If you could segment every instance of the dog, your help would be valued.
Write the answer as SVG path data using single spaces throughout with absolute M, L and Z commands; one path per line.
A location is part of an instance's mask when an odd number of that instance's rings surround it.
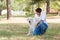
M 35 22 L 34 24 L 33 19 L 34 18 L 30 17 L 27 19 L 29 23 L 29 30 L 27 35 L 32 35 L 33 32 L 35 28 Z

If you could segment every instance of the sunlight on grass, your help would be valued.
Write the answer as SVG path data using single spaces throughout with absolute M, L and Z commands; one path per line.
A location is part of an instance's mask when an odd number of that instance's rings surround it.
M 46 33 L 44 35 L 33 36 L 32 34 L 31 36 L 27 36 L 27 32 L 28 32 L 28 25 L 27 24 L 0 24 L 0 37 L 9 37 L 9 38 L 12 38 L 12 37 L 15 38 L 15 37 L 20 37 L 16 39 L 20 39 L 20 38 L 24 40 L 28 40 L 29 39 L 29 40 L 52 40 L 53 38 L 54 40 L 58 38 L 55 38 L 55 36 L 60 35 L 60 24 L 48 24 L 49 26 Z M 60 37 L 60 36 L 59 37 Z M 21 37 L 22 37 L 22 38 Z

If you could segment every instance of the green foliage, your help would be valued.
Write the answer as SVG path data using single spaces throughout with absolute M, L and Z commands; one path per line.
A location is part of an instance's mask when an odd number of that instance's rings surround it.
M 39 2 L 42 3 L 46 2 L 46 0 L 31 0 L 30 4 L 35 4 Z
M 27 6 L 24 10 L 28 12 L 32 11 L 31 10 L 31 6 Z
M 37 8 L 37 5 L 38 1 L 40 4 L 39 3 L 40 7 L 43 5 L 44 2 L 45 4 L 46 0 L 28 0 L 30 1 L 26 0 L 11 0 L 11 9 L 14 10 L 24 10 L 30 12 L 31 10 L 31 6 L 33 6 L 29 4 L 35 4 L 36 6 L 35 8 Z M 56 10 L 60 9 L 60 0 L 50 0 L 50 8 L 52 8 Z M 0 0 L 0 10 L 6 9 L 6 0 Z
M 51 1 L 51 8 L 55 9 L 56 10 L 60 9 L 60 1 L 58 0 L 54 0 L 56 1 Z
M 0 0 L 0 10 L 6 9 L 6 0 L 1 0 L 3 1 Z
M 27 17 L 34 17 L 34 13 L 27 13 Z
M 11 6 L 13 10 L 28 10 L 28 11 L 30 10 L 26 8 L 30 8 L 28 4 L 29 1 L 27 0 L 12 0 L 11 2 Z
M 13 0 L 11 2 L 11 9 L 15 10 L 19 10 L 20 7 L 17 1 Z

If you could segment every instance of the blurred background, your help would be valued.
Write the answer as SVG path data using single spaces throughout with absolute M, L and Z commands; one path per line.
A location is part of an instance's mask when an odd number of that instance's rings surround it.
M 34 13 L 36 8 L 41 7 L 39 8 L 43 8 L 41 9 L 46 11 L 48 16 L 51 16 L 60 15 L 59 10 L 60 12 L 60 0 L 28 0 L 30 1 L 26 0 L 0 0 L 0 15 L 5 15 L 3 16 L 6 17 L 7 17 L 8 20 L 9 16 L 9 15 L 15 17 L 28 16 L 33 16 Z M 5 16 L 7 13 L 8 17 L 6 16 Z M 8 9 L 8 14 L 7 12 Z M 9 13 L 9 11 L 10 11 L 10 12 Z M 1 17 L 2 17 L 2 16 L 1 16 Z

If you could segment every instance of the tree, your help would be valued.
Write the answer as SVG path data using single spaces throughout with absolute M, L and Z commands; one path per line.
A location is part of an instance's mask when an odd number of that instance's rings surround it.
M 38 1 L 38 3 L 38 9 L 40 6 Z
M 54 10 L 58 10 L 60 7 L 60 0 L 51 0 L 51 8 L 56 9 Z
M 51 0 L 51 8 L 57 11 L 54 13 L 58 13 L 58 17 L 60 14 L 60 0 Z
M 34 5 L 32 5 L 32 14 L 34 11 Z M 31 0 L 33 4 L 33 2 L 35 1 Z
M 49 13 L 50 11 L 50 0 L 47 0 L 46 3 L 47 3 L 46 8 L 46 12 Z
M 47 3 L 46 10 L 47 13 L 49 13 L 50 9 L 50 0 L 32 0 L 35 2 L 30 4 L 34 4 L 38 3 L 38 7 L 39 7 L 39 3 Z
M 27 1 L 29 0 L 16 0 L 19 4 L 20 8 L 18 9 L 23 10 L 29 12 L 33 12 L 34 6 L 33 5 L 29 5 L 30 1 L 32 2 L 32 0 Z
M 11 7 L 10 3 L 11 5 L 11 0 L 6 0 L 7 8 L 7 18 L 8 20 L 11 16 Z
M 2 9 L 0 8 L 0 16 L 1 14 Z M 2 1 L 0 0 L 0 4 Z M 0 6 L 1 7 L 1 3 Z
M 17 0 L 12 0 L 10 6 L 11 4 L 11 9 L 15 11 L 18 10 L 19 10 L 20 6 L 19 3 L 21 3 Z

